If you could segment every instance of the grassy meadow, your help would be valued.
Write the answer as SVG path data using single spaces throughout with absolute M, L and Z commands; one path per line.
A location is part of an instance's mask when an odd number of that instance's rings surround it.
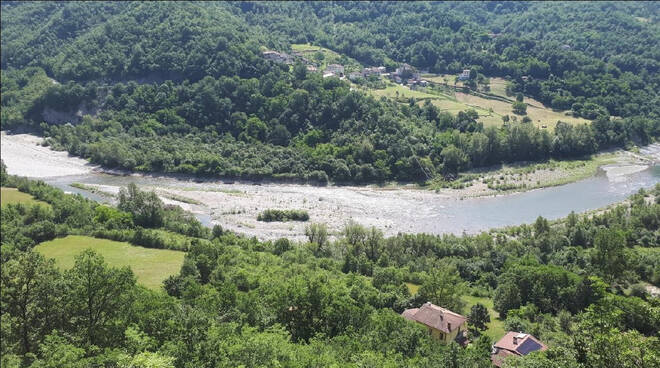
M 1 205 L 13 203 L 34 204 L 39 204 L 44 205 L 50 207 L 48 203 L 35 199 L 32 195 L 18 191 L 19 190 L 15 188 L 11 188 L 3 187 L 0 190 L 0 201 Z
M 84 236 L 72 235 L 41 243 L 34 248 L 46 257 L 55 259 L 57 266 L 61 269 L 70 269 L 74 263 L 74 257 L 86 249 L 90 248 L 101 254 L 109 265 L 116 267 L 129 266 L 135 274 L 139 283 L 151 289 L 159 289 L 166 278 L 179 272 L 183 262 L 185 252 L 161 249 L 154 249 L 135 246 L 125 242 L 121 242 Z
M 502 116 L 509 115 L 512 119 L 514 115 L 519 122 L 525 116 L 518 116 L 512 113 L 512 103 L 459 92 L 440 91 L 436 88 L 432 89 L 426 88 L 419 90 L 414 90 L 402 85 L 387 82 L 387 87 L 383 89 L 371 89 L 365 92 L 377 97 L 385 97 L 402 100 L 410 98 L 415 98 L 421 106 L 426 99 L 442 111 L 454 114 L 469 109 L 473 109 L 479 113 L 479 121 L 486 126 L 499 126 L 503 125 Z M 571 116 L 564 111 L 556 111 L 526 96 L 524 100 L 528 105 L 527 116 L 537 128 L 544 128 L 552 131 L 559 120 L 572 124 L 588 123 L 588 120 Z M 513 97 L 506 95 L 506 89 L 507 81 L 501 78 L 490 78 L 490 93 L 513 101 Z M 454 83 L 455 75 L 426 75 L 422 78 L 435 83 L 444 84 L 446 79 L 451 87 Z
M 359 70 L 363 67 L 358 61 L 349 57 L 326 48 L 309 44 L 292 44 L 291 47 L 293 52 L 299 52 L 304 55 L 304 57 L 319 64 L 321 71 L 329 64 L 335 63 L 344 65 L 346 69 L 346 73 Z M 318 53 L 322 54 L 322 60 L 318 60 L 316 56 Z

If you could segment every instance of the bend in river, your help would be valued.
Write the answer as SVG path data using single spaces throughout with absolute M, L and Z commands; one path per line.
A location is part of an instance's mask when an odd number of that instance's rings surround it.
M 33 136 L 9 136 L 2 134 L 2 155 L 10 174 L 41 178 L 47 182 L 66 191 L 76 192 L 96 200 L 109 200 L 103 193 L 116 193 L 120 187 L 132 182 L 143 188 L 155 190 L 168 203 L 175 203 L 194 213 L 208 226 L 217 223 L 228 229 L 265 239 L 284 237 L 303 239 L 305 223 L 296 222 L 278 223 L 264 223 L 256 220 L 258 214 L 267 208 L 302 209 L 309 211 L 311 222 L 326 222 L 332 232 L 339 231 L 347 220 L 352 219 L 366 226 L 376 226 L 390 236 L 399 232 L 440 234 L 447 233 L 475 233 L 493 228 L 532 222 L 539 216 L 554 219 L 566 216 L 572 211 L 581 212 L 601 208 L 623 199 L 642 188 L 649 188 L 660 182 L 659 144 L 643 148 L 640 153 L 654 158 L 656 163 L 649 167 L 636 164 L 619 164 L 602 167 L 597 175 L 588 179 L 560 186 L 534 190 L 522 193 L 463 199 L 446 194 L 423 190 L 403 189 L 386 190 L 367 187 L 316 187 L 307 185 L 224 183 L 219 180 L 202 182 L 169 177 L 141 175 L 119 176 L 95 172 L 92 166 L 77 158 L 36 145 L 39 139 Z M 71 183 L 81 183 L 97 188 L 95 192 L 72 187 Z

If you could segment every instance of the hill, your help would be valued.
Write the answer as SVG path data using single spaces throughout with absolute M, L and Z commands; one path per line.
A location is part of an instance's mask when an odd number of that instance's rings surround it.
M 471 168 L 513 161 L 577 158 L 611 147 L 650 143 L 660 135 L 657 61 L 653 50 L 658 41 L 657 20 L 652 16 L 642 22 L 638 18 L 657 9 L 658 4 L 598 4 L 580 5 L 521 3 L 488 4 L 426 3 L 161 3 L 139 2 L 105 3 L 28 3 L 6 2 L 2 4 L 2 130 L 34 130 L 48 137 L 51 145 L 101 165 L 135 171 L 178 173 L 239 178 L 306 181 L 314 183 L 364 183 L 388 181 L 421 182 L 440 176 L 451 178 Z M 453 75 L 468 67 L 474 72 L 466 84 L 477 88 L 488 78 L 507 78 L 510 92 L 527 96 L 546 106 L 542 111 L 532 106 L 504 128 L 497 122 L 509 107 L 506 102 L 482 100 L 473 95 L 434 100 L 428 106 L 416 100 L 401 103 L 375 98 L 337 77 L 324 78 L 309 63 L 327 66 L 329 61 L 346 63 L 346 73 L 364 66 L 384 66 L 391 72 L 404 61 L 421 71 Z M 283 62 L 271 61 L 262 55 L 265 50 L 301 55 Z M 576 38 L 564 30 L 578 23 L 591 38 Z M 527 31 L 527 18 L 543 25 L 544 33 Z M 598 17 L 605 25 L 586 30 L 588 17 Z M 607 26 L 622 30 L 615 34 L 606 32 Z M 310 56 L 311 45 L 323 47 Z

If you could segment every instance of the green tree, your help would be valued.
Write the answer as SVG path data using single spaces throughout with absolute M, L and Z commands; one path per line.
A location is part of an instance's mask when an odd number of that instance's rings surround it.
M 471 328 L 470 331 L 475 336 L 479 336 L 483 331 L 487 329 L 487 325 L 486 324 L 490 322 L 490 316 L 487 309 L 483 304 L 478 303 L 473 305 L 468 316 L 468 322 Z
M 458 171 L 465 167 L 467 165 L 468 159 L 467 155 L 463 151 L 452 144 L 442 149 L 441 154 L 443 161 L 443 170 L 445 174 L 453 177 L 457 176 Z
M 517 285 L 512 282 L 508 281 L 497 286 L 493 300 L 494 305 L 494 309 L 500 314 L 501 318 L 506 318 L 507 313 L 510 309 L 514 309 L 520 307 L 521 303 L 521 299 L 520 292 Z
M 464 283 L 457 271 L 453 266 L 439 266 L 431 270 L 419 290 L 419 295 L 422 300 L 428 301 L 434 304 L 451 310 L 457 313 L 461 313 L 465 303 L 461 300 L 464 290 Z
M 3 333 L 7 326 L 9 335 L 2 338 L 19 342 L 18 347 L 18 354 L 35 353 L 44 336 L 52 329 L 58 326 L 61 291 L 59 283 L 60 276 L 55 268 L 53 260 L 47 260 L 37 252 L 29 251 L 20 253 L 3 264 L 0 276 L 2 290 L 1 295 L 3 318 Z
M 130 307 L 136 283 L 135 277 L 129 268 L 111 268 L 104 262 L 103 257 L 89 249 L 76 256 L 74 266 L 65 273 L 66 287 L 66 309 L 72 317 L 71 324 L 80 341 L 88 345 L 106 346 L 113 343 L 123 335 L 125 328 L 121 325 L 126 322 L 127 312 Z
M 625 255 L 625 236 L 620 230 L 610 229 L 601 229 L 596 234 L 594 241 L 594 248 L 592 252 L 592 262 L 598 269 L 603 277 L 608 281 L 612 282 L 618 278 L 626 268 L 627 261 Z
M 0 186 L 5 186 L 7 182 L 8 176 L 6 169 L 6 166 L 3 160 L 1 158 L 0 161 Z
M 131 183 L 127 186 L 120 189 L 118 197 L 119 202 L 118 207 L 120 210 L 131 213 L 134 221 L 136 225 L 147 227 L 159 227 L 163 225 L 164 215 L 163 203 L 158 197 L 155 192 L 144 192 L 138 189 L 136 183 Z
M 315 254 L 325 254 L 327 251 L 327 247 L 326 249 L 328 239 L 327 226 L 326 224 L 313 223 L 305 226 L 305 234 L 308 238 L 310 243 L 315 244 Z
M 512 104 L 512 110 L 514 114 L 521 115 L 525 115 L 527 112 L 527 107 L 526 103 L 519 101 L 517 101 Z

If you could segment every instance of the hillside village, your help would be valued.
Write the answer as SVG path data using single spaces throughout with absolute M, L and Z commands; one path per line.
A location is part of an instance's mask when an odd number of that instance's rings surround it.
M 402 63 L 391 73 L 387 72 L 386 67 L 382 66 L 365 67 L 358 71 L 354 71 L 347 73 L 344 65 L 334 63 L 326 65 L 322 70 L 319 64 L 312 61 L 304 56 L 302 52 L 296 51 L 289 54 L 272 50 L 267 50 L 262 52 L 264 58 L 273 62 L 291 65 L 298 61 L 304 64 L 309 72 L 322 72 L 323 78 L 332 77 L 336 77 L 343 80 L 347 78 L 352 81 L 357 81 L 361 79 L 366 79 L 374 77 L 378 79 L 382 78 L 386 78 L 398 84 L 410 86 L 426 86 L 431 82 L 422 78 L 420 73 L 417 69 L 406 63 Z M 469 79 L 470 73 L 470 69 L 465 69 L 462 74 L 458 76 L 459 81 Z

